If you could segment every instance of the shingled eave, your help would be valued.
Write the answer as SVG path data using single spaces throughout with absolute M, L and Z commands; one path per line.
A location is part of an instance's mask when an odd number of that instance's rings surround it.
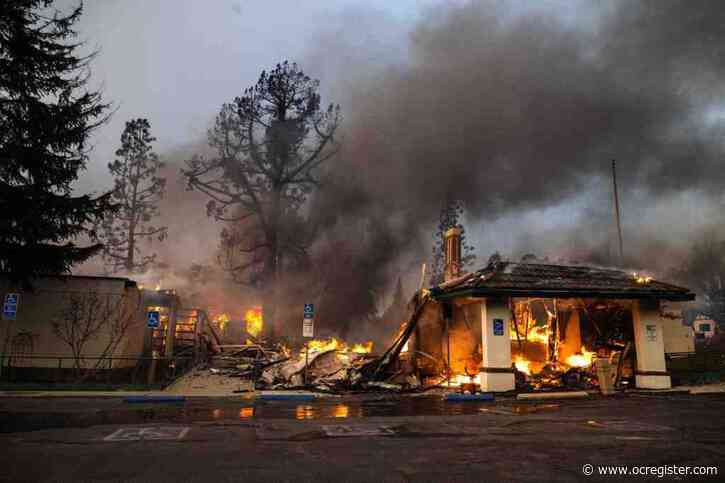
M 535 297 L 558 298 L 595 298 L 624 300 L 629 299 L 639 299 L 678 301 L 690 301 L 695 300 L 695 294 L 688 291 L 615 290 L 593 289 L 549 289 L 527 288 L 509 288 L 471 287 L 458 289 L 444 290 L 437 287 L 430 290 L 433 298 L 440 301 L 449 300 L 460 297 Z

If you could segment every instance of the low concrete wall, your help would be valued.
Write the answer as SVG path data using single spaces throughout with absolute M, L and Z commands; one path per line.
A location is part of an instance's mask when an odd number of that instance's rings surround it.
M 101 326 L 83 347 L 82 354 L 91 357 L 101 355 L 112 341 L 118 341 L 115 350 L 109 354 L 115 357 L 142 357 L 146 328 L 140 294 L 135 282 L 120 278 L 60 276 L 39 278 L 32 282 L 33 291 L 23 291 L 7 280 L 0 280 L 0 294 L 4 298 L 6 293 L 20 293 L 16 321 L 2 321 L 3 328 L 0 330 L 2 349 L 7 365 L 9 357 L 11 365 L 18 367 L 38 367 L 57 368 L 59 357 L 73 357 L 72 348 L 54 331 L 54 323 L 67 324 L 73 303 L 80 310 L 94 308 L 93 314 L 77 313 L 78 320 L 73 325 L 79 327 L 89 320 Z M 133 360 L 118 360 L 113 362 L 112 368 L 133 367 L 137 362 Z M 115 335 L 120 324 L 126 326 L 122 338 Z M 97 361 L 89 360 L 84 367 L 93 367 Z M 64 364 L 71 365 L 73 361 L 67 360 Z

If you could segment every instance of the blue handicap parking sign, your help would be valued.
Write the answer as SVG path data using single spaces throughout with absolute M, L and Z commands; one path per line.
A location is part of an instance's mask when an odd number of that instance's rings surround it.
M 4 300 L 3 307 L 2 318 L 5 320 L 15 320 L 17 315 L 18 308 L 19 302 L 19 295 L 16 293 L 7 293 Z
M 304 304 L 304 312 L 305 318 L 312 318 L 314 314 L 314 305 L 312 304 Z
M 494 319 L 493 322 L 493 331 L 495 336 L 503 336 L 504 334 L 504 323 L 503 319 Z
M 160 321 L 160 313 L 157 311 L 149 311 L 147 314 L 147 324 L 149 328 L 158 328 Z

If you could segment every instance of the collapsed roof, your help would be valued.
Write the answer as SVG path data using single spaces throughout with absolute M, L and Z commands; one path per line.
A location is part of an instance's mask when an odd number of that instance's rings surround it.
M 647 278 L 639 279 L 630 273 L 614 269 L 594 267 L 496 261 L 482 269 L 446 282 L 431 289 L 431 295 L 437 299 L 446 299 L 468 296 L 474 297 L 497 296 L 522 297 L 581 298 L 636 299 L 657 299 L 673 301 L 686 301 L 695 299 L 695 294 L 685 288 Z

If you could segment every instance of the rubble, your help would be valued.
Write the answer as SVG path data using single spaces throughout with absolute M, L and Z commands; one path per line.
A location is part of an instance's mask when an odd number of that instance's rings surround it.
M 599 388 L 598 378 L 593 365 L 582 367 L 570 367 L 563 370 L 551 364 L 546 364 L 540 372 L 531 375 L 515 370 L 516 382 L 516 389 L 520 391 L 540 391 L 544 392 L 566 390 L 590 390 Z
M 275 345 L 259 340 L 239 345 L 221 345 L 219 352 L 209 358 L 208 367 L 204 368 L 209 374 L 250 381 L 256 389 L 272 390 L 313 389 L 318 392 L 335 393 L 346 391 L 399 391 L 406 387 L 420 385 L 414 377 L 405 385 L 371 381 L 362 375 L 362 369 L 377 357 L 370 354 L 372 343 L 356 344 L 350 347 L 334 338 L 326 341 L 312 341 L 308 343 L 309 353 L 305 354 L 305 348 L 293 356 L 289 348 L 280 344 Z

